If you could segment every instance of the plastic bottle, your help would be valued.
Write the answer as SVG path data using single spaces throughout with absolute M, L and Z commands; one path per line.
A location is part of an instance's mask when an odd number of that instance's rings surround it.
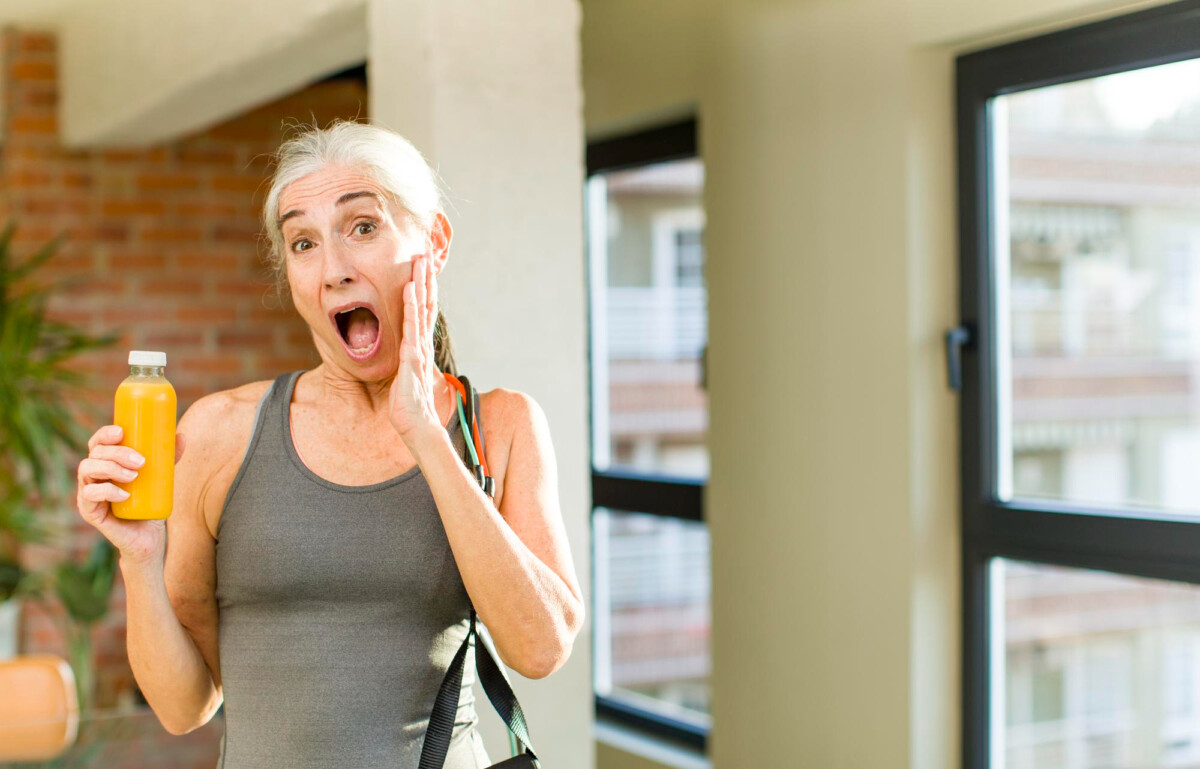
M 117 388 L 114 405 L 114 423 L 123 429 L 122 445 L 132 448 L 145 458 L 145 464 L 137 470 L 139 476 L 130 482 L 113 482 L 131 495 L 123 501 L 110 503 L 115 517 L 127 519 L 166 519 L 172 513 L 177 402 L 176 392 L 164 375 L 166 352 L 148 351 L 130 351 L 128 360 L 132 372 Z

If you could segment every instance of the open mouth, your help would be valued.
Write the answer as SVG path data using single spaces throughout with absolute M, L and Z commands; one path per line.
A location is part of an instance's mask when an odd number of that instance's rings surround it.
M 333 315 L 339 334 L 350 356 L 358 360 L 364 360 L 372 356 L 379 344 L 381 336 L 379 320 L 372 310 L 363 305 L 355 305 L 342 310 Z

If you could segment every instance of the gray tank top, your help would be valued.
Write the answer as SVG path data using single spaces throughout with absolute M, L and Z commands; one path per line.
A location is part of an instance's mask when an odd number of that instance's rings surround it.
M 219 769 L 369 769 L 417 767 L 437 689 L 469 629 L 469 600 L 430 489 L 418 465 L 391 480 L 364 486 L 345 486 L 319 477 L 301 462 L 291 437 L 289 408 L 300 371 L 278 377 L 259 403 L 248 449 L 227 497 L 217 530 L 216 559 L 220 662 L 224 697 L 225 726 Z M 477 769 L 491 764 L 478 731 L 472 687 L 475 674 L 473 643 L 466 661 L 460 701 L 446 764 L 447 769 Z M 457 417 L 446 428 L 459 455 L 466 448 Z

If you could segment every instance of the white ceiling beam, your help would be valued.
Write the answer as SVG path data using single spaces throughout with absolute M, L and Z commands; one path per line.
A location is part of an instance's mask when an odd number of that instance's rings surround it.
M 200 3 L 160 3 L 141 0 L 107 0 L 75 3 L 63 12 L 59 53 L 61 142 L 69 148 L 143 146 L 198 132 L 296 90 L 325 75 L 366 61 L 366 0 L 206 0 Z

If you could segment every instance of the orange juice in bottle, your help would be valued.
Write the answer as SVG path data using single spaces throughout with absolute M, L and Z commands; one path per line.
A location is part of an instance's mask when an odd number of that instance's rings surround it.
M 110 503 L 115 517 L 127 519 L 166 519 L 172 513 L 177 399 L 175 391 L 164 375 L 166 352 L 131 351 L 128 360 L 132 372 L 117 388 L 114 405 L 114 423 L 123 429 L 122 445 L 132 448 L 145 458 L 145 464 L 137 470 L 139 476 L 130 482 L 112 482 L 130 494 L 126 500 Z

